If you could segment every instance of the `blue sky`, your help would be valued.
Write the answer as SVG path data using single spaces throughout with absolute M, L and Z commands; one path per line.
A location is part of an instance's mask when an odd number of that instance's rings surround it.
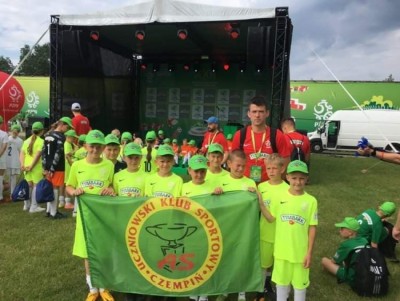
M 312 48 L 340 80 L 364 80 L 381 81 L 391 73 L 395 79 L 400 82 L 400 60 L 397 56 L 400 52 L 400 19 L 398 15 L 400 8 L 400 1 L 396 0 L 337 0 L 333 1 L 323 0 L 218 0 L 185 0 L 209 4 L 217 3 L 221 5 L 265 7 L 288 6 L 290 15 L 294 26 L 290 64 L 292 80 L 334 80 L 333 77 L 313 53 Z M 25 44 L 34 45 L 50 24 L 50 14 L 81 14 L 112 9 L 133 4 L 142 0 L 124 0 L 102 1 L 87 0 L 83 1 L 69 0 L 48 1 L 44 0 L 15 0 L 8 2 L 0 0 L 0 55 L 11 58 L 14 64 L 18 63 L 20 50 Z M 41 42 L 46 42 L 50 39 L 48 33 Z

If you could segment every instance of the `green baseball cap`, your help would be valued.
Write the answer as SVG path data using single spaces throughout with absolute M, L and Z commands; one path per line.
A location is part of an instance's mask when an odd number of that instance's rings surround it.
M 156 139 L 156 135 L 155 131 L 150 131 L 148 132 L 147 133 L 145 139 L 146 140 L 147 140 L 151 141 Z
M 101 131 L 97 130 L 91 130 L 87 135 L 85 141 L 88 144 L 98 144 L 105 145 L 105 140 L 104 135 Z
M 65 136 L 69 137 L 73 137 L 78 138 L 77 134 L 76 134 L 75 130 L 73 130 L 71 129 L 64 133 Z
M 163 130 L 159 130 L 158 133 L 158 135 L 164 135 L 164 134 Z
M 224 154 L 224 152 L 223 148 L 220 144 L 216 143 L 209 145 L 208 150 L 207 152 L 210 153 L 215 152 L 219 152 L 223 154 Z
M 43 130 L 44 127 L 42 123 L 38 121 L 36 123 L 35 121 L 32 125 L 32 130 Z
M 335 227 L 342 228 L 346 228 L 354 231 L 358 231 L 360 227 L 360 225 L 356 219 L 352 217 L 345 217 L 343 221 L 335 224 Z
M 194 145 L 196 144 L 195 139 L 194 141 L 193 139 L 189 141 L 189 145 L 195 146 Z
M 131 141 L 133 138 L 132 134 L 129 132 L 123 132 L 121 136 L 121 140 L 127 140 Z
M 171 146 L 166 144 L 162 144 L 164 145 L 160 145 L 157 150 L 157 156 L 162 156 L 169 155 L 174 156 L 174 152 Z
M 58 121 L 63 121 L 61 122 L 65 123 L 72 128 L 73 128 L 72 121 L 73 120 L 69 117 L 63 117 Z
M 171 142 L 170 138 L 165 138 L 164 141 L 164 143 L 171 143 Z
M 396 207 L 395 203 L 388 201 L 385 202 L 379 206 L 379 208 L 386 216 L 390 216 L 396 211 Z
M 173 143 L 178 143 L 178 140 L 177 139 L 173 139 L 172 142 Z
M 289 174 L 295 172 L 300 172 L 306 174 L 308 174 L 308 169 L 307 164 L 300 160 L 294 160 L 288 164 L 287 170 L 287 174 Z
M 115 144 L 120 145 L 120 142 L 117 136 L 113 134 L 108 134 L 105 138 L 105 143 L 106 145 L 111 144 Z
M 130 142 L 124 147 L 124 151 L 123 152 L 125 156 L 133 155 L 137 155 L 142 156 L 142 153 L 140 145 L 136 143 L 132 142 Z
M 15 124 L 13 126 L 12 124 L 11 130 L 14 131 L 15 130 L 19 132 L 21 131 L 21 127 L 19 125 Z
M 201 155 L 195 155 L 189 159 L 189 166 L 192 170 L 207 169 L 208 167 L 207 162 L 207 158 Z
M 228 134 L 226 138 L 227 140 L 231 140 L 233 137 L 233 135 L 232 134 Z
M 82 134 L 81 136 L 80 134 L 78 141 L 81 142 L 85 142 L 86 141 L 86 137 L 87 135 L 86 134 Z

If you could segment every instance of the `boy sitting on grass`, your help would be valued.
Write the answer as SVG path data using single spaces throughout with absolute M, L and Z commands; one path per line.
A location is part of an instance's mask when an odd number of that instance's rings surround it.
M 274 267 L 272 275 L 272 281 L 276 283 L 277 301 L 286 301 L 290 292 L 290 284 L 294 289 L 294 301 L 304 301 L 306 298 L 306 290 L 309 285 L 309 272 L 316 233 L 316 227 L 318 223 L 317 204 L 317 200 L 304 190 L 308 177 L 308 169 L 306 164 L 298 159 L 289 163 L 287 170 L 287 180 L 290 186 L 288 190 L 279 195 L 277 202 L 272 203 L 270 210 L 267 209 L 261 197 L 259 197 L 259 201 L 260 209 L 264 217 L 270 222 L 276 222 L 274 254 Z
M 357 236 L 357 232 L 360 228 L 358 221 L 354 218 L 350 217 L 346 217 L 342 222 L 334 224 L 336 225 L 334 226 L 340 228 L 339 232 L 341 237 L 345 239 L 339 246 L 334 255 L 332 259 L 331 258 L 323 257 L 321 263 L 324 269 L 336 276 L 339 282 L 344 282 L 352 284 L 354 280 L 355 272 L 351 264 L 356 258 L 356 256 L 352 256 L 349 267 L 345 264 L 349 256 L 352 251 L 359 248 L 363 248 L 368 243 L 367 239 L 363 237 Z

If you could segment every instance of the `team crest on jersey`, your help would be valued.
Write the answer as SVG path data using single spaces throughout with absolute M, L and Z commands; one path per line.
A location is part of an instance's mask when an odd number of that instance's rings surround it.
M 223 249 L 223 243 L 222 234 L 218 222 L 210 212 L 200 204 L 186 197 L 177 198 L 152 198 L 143 203 L 132 215 L 127 225 L 125 234 L 126 244 L 132 263 L 145 279 L 160 290 L 179 293 L 191 291 L 201 286 L 210 279 L 218 268 L 222 257 Z M 175 222 L 174 219 L 180 221 L 185 222 Z
M 303 225 L 305 224 L 305 219 L 302 217 L 298 215 L 286 214 L 282 215 L 281 216 L 281 221 L 284 222 L 288 222 L 292 225 L 296 223 Z

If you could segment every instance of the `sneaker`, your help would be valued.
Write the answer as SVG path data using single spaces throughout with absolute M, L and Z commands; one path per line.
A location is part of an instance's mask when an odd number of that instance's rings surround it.
M 41 207 L 37 207 L 34 209 L 31 208 L 29 211 L 29 213 L 36 213 L 45 211 L 46 209 Z
M 97 292 L 89 292 L 85 300 L 86 301 L 96 301 L 99 296 L 99 293 Z
M 59 201 L 58 208 L 64 208 L 65 204 L 65 201 Z
M 219 295 L 218 297 L 217 295 L 216 301 L 225 301 L 226 300 L 228 296 L 226 295 Z
M 57 211 L 55 215 L 50 217 L 53 219 L 59 219 L 66 218 L 66 215 L 62 214 L 61 212 Z
M 200 296 L 198 300 L 199 301 L 208 301 L 208 297 L 206 296 Z
M 29 205 L 28 204 L 24 204 L 23 211 L 28 211 L 29 209 Z
M 114 301 L 114 298 L 113 297 L 108 290 L 103 290 L 105 291 L 100 292 L 100 295 L 103 301 Z
M 77 216 L 77 212 L 75 210 L 72 214 L 72 217 L 76 218 L 75 217 Z
M 238 295 L 238 299 L 236 300 L 241 301 L 246 301 L 246 299 L 245 292 L 239 292 Z
M 74 205 L 71 203 L 66 203 L 64 207 L 66 209 L 74 209 Z

